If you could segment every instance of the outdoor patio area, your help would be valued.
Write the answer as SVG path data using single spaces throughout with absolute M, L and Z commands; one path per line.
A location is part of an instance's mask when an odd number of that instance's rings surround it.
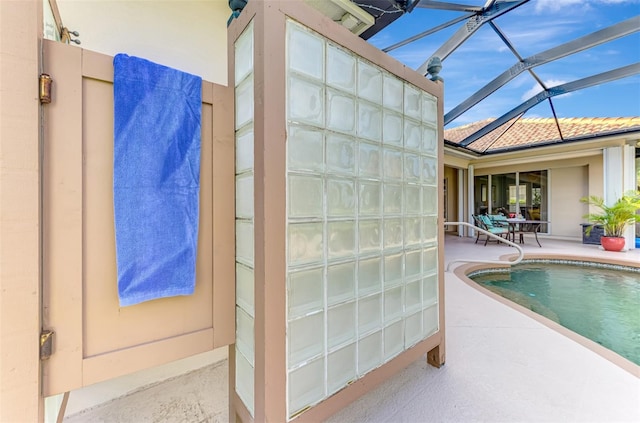
M 436 369 L 421 361 L 414 363 L 389 381 L 332 417 L 331 422 L 554 422 L 609 422 L 640 421 L 640 371 L 633 375 L 579 344 L 513 309 L 498 302 L 463 282 L 450 271 L 445 276 L 446 325 L 446 366 Z M 581 254 L 587 256 L 608 256 L 640 263 L 640 250 L 609 254 L 597 246 L 540 237 L 542 248 L 538 247 L 533 238 L 526 236 L 523 246 L 525 253 Z M 445 263 L 456 258 L 495 259 L 516 250 L 504 244 L 474 244 L 475 239 L 447 236 L 445 242 L 446 254 Z
M 450 271 L 445 276 L 446 290 L 446 365 L 439 370 L 427 365 L 424 360 L 416 362 L 382 385 L 332 417 L 329 421 L 337 423 L 358 422 L 493 422 L 640 422 L 640 379 L 578 343 L 465 284 Z M 132 394 L 67 418 L 66 422 L 107 421 L 168 422 L 227 422 L 227 366 L 225 361 L 140 390 Z M 531 235 L 526 235 L 523 247 L 525 253 L 581 254 L 587 256 L 608 256 L 618 259 L 640 262 L 640 249 L 619 253 L 606 253 L 597 246 L 540 237 L 541 249 Z M 449 235 L 445 237 L 446 262 L 459 258 L 472 258 L 494 260 L 504 254 L 515 253 L 515 249 L 504 244 L 474 244 L 475 238 L 465 238 Z

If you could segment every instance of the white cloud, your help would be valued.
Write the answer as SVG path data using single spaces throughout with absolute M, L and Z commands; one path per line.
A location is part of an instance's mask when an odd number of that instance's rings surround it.
M 569 7 L 573 7 L 575 8 L 579 6 L 584 9 L 588 9 L 598 4 L 621 4 L 626 3 L 631 4 L 638 3 L 638 0 L 536 0 L 535 8 L 535 12 L 539 14 L 542 13 L 556 12 L 564 10 Z
M 528 90 L 521 96 L 521 101 L 525 101 L 533 97 L 538 93 L 543 91 L 542 87 L 536 82 L 533 87 Z M 547 88 L 551 88 L 565 83 L 568 81 L 560 80 L 547 80 L 543 81 Z
M 541 13 L 556 12 L 568 7 L 579 5 L 588 6 L 589 2 L 581 0 L 537 0 L 535 6 L 535 13 Z

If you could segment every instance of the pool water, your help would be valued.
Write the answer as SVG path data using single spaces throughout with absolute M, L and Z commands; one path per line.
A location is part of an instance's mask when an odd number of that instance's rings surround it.
M 561 264 L 540 263 L 514 265 L 511 272 L 497 273 L 480 273 L 470 278 L 493 292 L 532 310 L 587 338 L 596 342 L 635 363 L 640 365 L 640 273 L 629 271 Z

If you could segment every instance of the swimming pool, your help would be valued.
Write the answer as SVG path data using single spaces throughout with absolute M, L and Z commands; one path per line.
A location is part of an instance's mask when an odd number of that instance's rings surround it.
M 545 261 L 529 261 L 512 267 L 511 272 L 507 269 L 492 269 L 473 272 L 467 276 L 477 283 L 495 293 L 535 312 L 615 352 L 640 366 L 640 269 L 608 265 L 596 265 L 584 262 L 561 264 Z

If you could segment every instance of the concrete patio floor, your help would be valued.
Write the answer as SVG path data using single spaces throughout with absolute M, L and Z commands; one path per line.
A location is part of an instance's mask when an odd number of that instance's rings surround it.
M 463 282 L 451 272 L 445 274 L 446 348 L 446 365 L 439 369 L 428 366 L 424 361 L 415 362 L 390 380 L 333 416 L 329 422 L 590 422 L 640 422 L 640 374 L 635 376 L 574 341 L 527 316 L 491 298 Z M 533 238 L 526 238 L 523 247 L 525 252 L 582 254 L 586 256 L 606 256 L 640 263 L 640 250 L 617 253 L 603 252 L 599 246 L 541 238 L 542 248 L 538 247 Z M 445 242 L 446 262 L 458 258 L 494 259 L 516 251 L 511 247 L 491 243 L 486 246 L 474 243 L 474 239 L 447 236 Z
M 416 423 L 437 422 L 640 422 L 640 375 L 634 375 L 560 333 L 472 288 L 449 271 L 445 273 L 446 328 L 446 365 L 439 369 L 428 366 L 424 360 L 418 361 L 329 419 L 333 423 L 362 422 Z M 93 422 L 228 422 L 227 403 L 227 365 L 226 360 L 140 390 L 123 397 L 66 418 L 68 423 Z M 527 237 L 523 246 L 525 253 L 578 253 L 587 256 L 605 256 L 640 263 L 640 250 L 617 253 L 604 252 L 597 246 L 540 237 L 541 249 L 532 238 Z M 516 250 L 503 244 L 474 244 L 474 239 L 447 235 L 445 242 L 445 263 L 458 258 L 497 259 Z

